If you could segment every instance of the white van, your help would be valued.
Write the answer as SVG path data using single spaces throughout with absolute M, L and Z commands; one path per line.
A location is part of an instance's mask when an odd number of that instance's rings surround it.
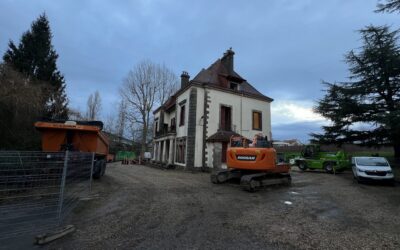
M 383 180 L 394 181 L 394 177 L 392 169 L 386 158 L 382 157 L 352 157 L 352 169 L 355 180 L 356 179 L 359 181 L 366 179 Z

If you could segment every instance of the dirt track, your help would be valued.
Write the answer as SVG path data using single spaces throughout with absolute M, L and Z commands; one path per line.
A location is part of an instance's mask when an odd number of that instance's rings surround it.
M 50 244 L 47 248 L 84 249 L 136 248 L 141 249 L 209 249 L 246 249 L 253 248 L 284 249 L 305 248 L 335 249 L 339 248 L 356 249 L 380 248 L 400 249 L 400 186 L 362 185 L 353 182 L 350 172 L 334 176 L 323 173 L 292 171 L 293 183 L 291 187 L 278 187 L 265 189 L 255 193 L 249 193 L 241 190 L 236 184 L 214 185 L 209 182 L 209 173 L 192 173 L 174 170 L 162 170 L 141 166 L 123 166 L 115 164 L 108 167 L 106 175 L 103 179 L 94 183 L 93 194 L 98 197 L 84 203 L 76 209 L 71 223 L 77 227 L 77 231 L 73 234 Z M 287 205 L 284 201 L 291 201 L 292 205 Z

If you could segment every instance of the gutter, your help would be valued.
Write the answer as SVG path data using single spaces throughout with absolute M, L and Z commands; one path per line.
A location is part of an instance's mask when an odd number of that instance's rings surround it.
M 208 106 L 207 99 L 207 88 L 204 84 L 203 87 L 203 94 L 204 98 L 203 109 L 203 129 L 202 148 L 202 166 L 204 171 L 206 167 L 206 142 L 207 130 L 206 132 L 208 122 L 207 113 L 207 104 Z

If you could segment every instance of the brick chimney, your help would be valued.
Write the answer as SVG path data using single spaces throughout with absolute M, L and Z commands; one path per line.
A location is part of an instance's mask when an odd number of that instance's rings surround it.
M 223 64 L 228 71 L 229 74 L 233 74 L 234 66 L 234 52 L 231 47 L 224 53 L 222 58 L 221 59 L 222 64 Z
M 181 75 L 181 88 L 182 88 L 186 87 L 189 83 L 190 76 L 189 76 L 188 72 L 184 71 L 183 71 Z

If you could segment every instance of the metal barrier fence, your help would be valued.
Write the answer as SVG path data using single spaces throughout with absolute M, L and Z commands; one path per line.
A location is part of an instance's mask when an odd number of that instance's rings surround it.
M 94 159 L 94 153 L 68 152 L 56 152 L 52 153 L 44 152 L 20 152 L 0 151 L 0 239 L 4 239 L 16 236 L 39 234 L 55 228 L 62 225 L 63 220 L 71 211 L 80 199 L 90 193 Z

